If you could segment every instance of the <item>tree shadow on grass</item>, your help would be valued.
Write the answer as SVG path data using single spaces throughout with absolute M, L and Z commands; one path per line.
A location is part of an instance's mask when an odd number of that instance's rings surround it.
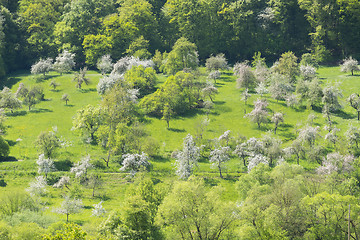
M 232 82 L 235 80 L 229 75 L 222 75 L 220 79 L 225 82 Z
M 23 116 L 27 114 L 27 111 L 23 110 L 20 111 L 8 112 L 7 111 L 6 116 L 11 116 L 13 117 L 18 116 Z
M 162 162 L 163 163 L 171 161 L 170 160 L 170 158 L 165 158 L 162 156 L 153 156 L 152 159 L 152 161 L 157 162 Z
M 50 112 L 54 112 L 52 110 L 43 108 L 38 108 L 36 109 L 31 109 L 30 112 L 33 113 L 41 113 Z
M 185 132 L 185 129 L 169 128 L 168 129 L 169 131 L 176 132 Z
M 15 157 L 11 156 L 6 156 L 8 157 L 0 157 L 0 162 L 14 162 L 18 161 Z
M 96 88 L 89 88 L 87 89 L 78 89 L 78 91 L 82 93 L 95 92 L 97 91 Z
M 57 92 L 55 93 L 62 91 L 59 89 L 52 89 L 49 91 L 53 92 Z
M 18 142 L 17 141 L 9 140 L 5 140 L 8 142 L 9 146 L 15 146 Z
M 356 119 L 357 117 L 357 115 L 350 113 L 344 112 L 343 110 L 339 110 L 333 113 L 338 117 L 345 119 Z
M 20 80 L 21 82 L 21 78 L 17 77 L 10 77 L 6 79 L 4 85 L 5 86 L 9 87 L 7 88 L 12 88 L 12 86 L 13 86 L 19 82 Z
M 65 105 L 65 107 L 74 107 L 74 105 L 72 104 L 69 104 Z

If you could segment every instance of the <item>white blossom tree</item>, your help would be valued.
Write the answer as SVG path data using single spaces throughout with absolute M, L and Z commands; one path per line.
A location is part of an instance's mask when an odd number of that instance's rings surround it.
M 272 73 L 269 79 L 270 83 L 269 87 L 269 91 L 274 99 L 278 100 L 277 101 L 286 99 L 286 97 L 292 93 L 294 89 L 293 88 L 292 84 L 290 83 L 290 79 L 286 76 L 276 73 Z
M 60 188 L 67 187 L 65 188 L 69 189 L 68 186 L 70 183 L 70 178 L 67 176 L 62 176 L 57 183 L 56 183 L 52 186 L 56 188 Z
M 61 74 L 69 72 L 75 67 L 75 60 L 74 62 L 75 55 L 67 50 L 63 50 L 63 52 L 58 55 L 55 60 L 55 62 L 53 65 L 54 70 Z
M 357 60 L 352 58 L 353 57 L 349 57 L 349 58 L 343 60 L 343 64 L 341 66 L 341 71 L 344 72 L 351 72 L 353 76 L 355 70 L 356 71 L 360 71 L 359 64 Z
M 92 211 L 92 216 L 100 217 L 105 215 L 106 214 L 106 210 L 103 208 L 102 203 L 104 201 L 101 201 L 97 204 L 92 205 L 94 206 L 94 209 Z
M 222 146 L 215 148 L 214 150 L 210 152 L 209 161 L 212 165 L 213 168 L 218 168 L 221 179 L 222 177 L 223 179 L 222 170 L 224 168 L 223 164 L 228 161 L 230 160 L 230 158 L 228 152 L 230 151 L 230 147 L 226 146 L 227 147 L 220 147 Z
M 136 175 L 134 174 L 142 169 L 140 168 L 146 168 L 151 164 L 148 162 L 149 158 L 148 155 L 144 153 L 140 154 L 126 154 L 121 157 L 123 157 L 122 166 L 120 169 L 120 171 L 130 171 L 131 175 Z
M 245 63 L 236 63 L 233 68 L 234 75 L 238 76 L 237 83 L 237 87 L 240 88 L 244 88 L 253 89 L 256 87 L 256 83 L 257 81 L 255 76 L 250 66 Z
M 334 153 L 329 153 L 323 161 L 321 166 L 316 169 L 317 173 L 320 174 L 324 175 L 328 175 L 334 172 L 341 173 L 347 173 L 351 172 L 354 168 L 353 163 L 355 159 L 353 155 L 342 155 L 337 152 L 332 152 Z
M 256 166 L 261 163 L 266 164 L 264 165 L 268 165 L 269 164 L 268 159 L 267 157 L 261 154 L 256 154 L 258 155 L 250 156 L 249 159 L 248 168 L 248 172 L 249 172 Z
M 46 158 L 44 154 L 40 154 L 38 160 L 36 162 L 38 166 L 38 172 L 39 174 L 44 173 L 45 175 L 45 179 L 47 179 L 47 177 L 48 173 L 49 173 L 56 170 L 53 160 L 49 158 Z
M 194 167 L 196 167 L 198 162 L 198 160 L 200 157 L 200 148 L 196 146 L 194 139 L 193 139 L 192 135 L 188 134 L 184 139 L 183 145 L 183 149 L 176 154 L 176 162 L 175 160 L 176 174 L 182 179 L 187 179 L 192 175 Z
M 75 166 L 70 169 L 70 172 L 75 173 L 75 177 L 78 178 L 83 177 L 81 176 L 86 176 L 87 172 L 88 169 L 92 167 L 92 164 L 90 162 L 90 155 L 86 155 L 88 156 L 83 157 L 79 162 L 75 164 Z
M 355 146 L 357 150 L 360 140 L 360 128 L 358 128 L 354 126 L 350 125 L 348 130 L 346 131 L 345 135 L 348 142 L 350 146 L 350 147 Z
M 230 136 L 231 132 L 232 131 L 228 130 L 224 132 L 218 139 L 220 142 L 222 141 L 226 141 L 225 142 L 228 147 L 229 143 L 229 142 L 231 138 Z
M 246 168 L 247 166 L 247 162 L 246 160 L 250 155 L 249 151 L 248 153 L 247 144 L 245 143 L 241 143 L 236 146 L 236 148 L 233 152 L 233 154 L 235 154 L 240 158 L 243 160 L 243 164 Z
M 300 74 L 305 81 L 311 81 L 314 77 L 315 79 L 316 73 L 316 68 L 310 65 L 301 65 L 300 68 Z
M 97 67 L 100 72 L 104 75 L 111 72 L 114 64 L 112 62 L 111 56 L 108 54 L 107 54 L 98 59 L 97 63 Z
M 103 95 L 118 83 L 124 79 L 123 75 L 113 74 L 108 75 L 110 76 L 103 76 L 102 79 L 101 77 L 97 86 L 97 91 L 99 95 Z
M 279 124 L 283 122 L 284 122 L 283 114 L 279 112 L 278 112 L 274 113 L 274 114 L 271 119 L 271 122 L 273 122 L 275 126 L 274 127 L 274 133 L 275 135 Z
M 155 65 L 153 61 L 151 60 L 141 60 L 138 58 L 132 56 L 130 57 L 127 56 L 120 59 L 113 65 L 113 69 L 111 73 L 114 74 L 119 74 L 119 75 L 123 74 L 128 70 L 129 70 L 134 66 L 143 66 L 144 68 L 151 67 L 153 68 Z
M 360 95 L 356 93 L 354 93 L 350 95 L 347 100 L 350 104 L 350 106 L 356 110 L 357 112 L 357 118 L 359 122 L 360 118 Z
M 55 212 L 60 214 L 64 214 L 66 215 L 67 223 L 69 219 L 69 215 L 73 214 L 78 213 L 83 209 L 83 204 L 81 199 L 71 199 L 70 196 L 65 196 L 65 198 L 63 202 L 62 203 L 60 208 L 55 209 Z
M 45 74 L 49 72 L 52 69 L 53 65 L 52 63 L 53 59 L 49 58 L 45 59 L 40 59 L 39 61 L 32 65 L 31 69 L 31 73 L 34 74 L 43 74 L 44 78 L 45 76 Z
M 254 103 L 254 109 L 249 113 L 244 116 L 247 117 L 253 122 L 257 124 L 259 129 L 260 129 L 262 123 L 267 123 L 268 121 L 268 113 L 266 108 L 268 104 L 267 101 L 261 99 L 257 99 Z
M 30 182 L 29 185 L 30 185 L 29 188 L 25 189 L 30 193 L 31 196 L 39 196 L 43 195 L 48 191 L 46 190 L 47 184 L 46 179 L 42 176 L 37 176 L 36 178 L 35 176 L 35 181 Z
M 228 67 L 227 62 L 227 58 L 226 60 L 224 53 L 223 55 L 222 53 L 215 56 L 211 56 L 207 59 L 206 60 L 206 64 L 205 62 L 206 69 L 210 72 L 214 70 L 218 70 L 222 69 L 223 70 L 227 68 Z
M 213 80 L 216 85 L 216 80 L 220 78 L 221 76 L 221 75 L 220 71 L 216 70 L 218 71 L 213 71 L 209 73 L 208 78 L 208 79 Z
M 264 94 L 267 94 L 269 92 L 267 88 L 266 89 L 266 84 L 264 82 L 260 82 L 255 89 L 256 93 L 260 95 L 261 97 L 262 98 Z
M 10 109 L 11 113 L 15 109 L 21 108 L 22 104 L 20 100 L 16 98 L 15 93 L 14 95 L 8 87 L 4 87 L 2 91 L 0 93 L 0 108 L 5 109 Z
M 317 139 L 320 137 L 319 130 L 319 126 L 315 127 L 309 126 L 304 127 L 306 128 L 300 129 L 298 137 L 299 141 L 300 141 L 303 143 L 308 143 L 310 147 L 313 147 L 315 143 L 316 139 Z

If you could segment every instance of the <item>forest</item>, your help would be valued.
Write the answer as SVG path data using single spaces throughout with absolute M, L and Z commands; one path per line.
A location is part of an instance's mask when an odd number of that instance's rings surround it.
M 68 0 L 0 0 L 0 203 L 0 239 L 18 240 L 144 239 L 190 239 L 195 240 L 248 239 L 360 239 L 360 69 L 358 60 L 360 56 L 360 2 L 355 0 Z

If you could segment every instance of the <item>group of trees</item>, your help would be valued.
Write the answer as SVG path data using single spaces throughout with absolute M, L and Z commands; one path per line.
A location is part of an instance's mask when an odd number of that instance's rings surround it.
M 274 60 L 283 52 L 291 50 L 300 55 L 309 49 L 319 62 L 333 62 L 335 57 L 352 55 L 359 58 L 359 48 L 355 43 L 358 37 L 358 16 L 359 2 L 351 0 L 326 2 L 311 0 L 272 1 L 266 0 L 256 1 L 206 1 L 190 2 L 183 0 L 154 1 L 150 0 L 133 1 L 91 0 L 79 0 L 73 1 L 61 0 L 51 4 L 43 1 L 15 0 L 1 2 L 0 53 L 0 75 L 4 76 L 6 72 L 16 69 L 28 67 L 41 57 L 55 58 L 58 53 L 66 49 L 75 54 L 78 67 L 86 63 L 90 67 L 96 66 L 98 58 L 106 54 L 118 59 L 127 54 L 146 59 L 157 50 L 161 52 L 169 51 L 171 46 L 180 38 L 184 37 L 198 46 L 199 57 L 203 60 L 211 54 L 224 53 L 233 62 L 250 58 L 255 51 L 262 51 L 269 60 Z M 175 53 L 170 55 L 169 59 L 178 58 Z M 195 58 L 195 55 L 187 55 L 188 59 Z M 191 65 L 185 65 L 181 67 L 191 67 Z

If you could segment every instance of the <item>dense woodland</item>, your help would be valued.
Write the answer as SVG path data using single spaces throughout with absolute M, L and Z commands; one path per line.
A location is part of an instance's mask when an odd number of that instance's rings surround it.
M 356 0 L 244 0 L 236 1 L 214 0 L 72 0 L 0 0 L 0 75 L 2 88 L 0 92 L 0 239 L 199 239 L 360 239 L 360 80 L 358 59 L 360 55 L 360 2 Z

